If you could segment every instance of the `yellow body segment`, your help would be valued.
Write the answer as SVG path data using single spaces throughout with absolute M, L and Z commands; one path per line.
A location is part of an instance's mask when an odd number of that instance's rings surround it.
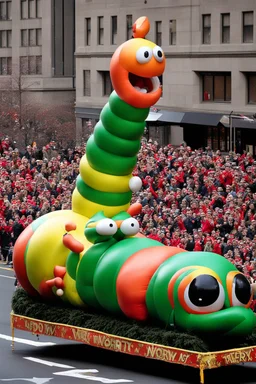
M 83 156 L 80 162 L 80 173 L 83 180 L 87 185 L 96 190 L 106 192 L 120 193 L 127 192 L 130 190 L 129 186 L 129 182 L 132 177 L 132 173 L 125 176 L 116 176 L 103 173 L 97 171 L 92 168 L 89 164 L 87 160 L 86 156 Z
M 70 211 L 55 211 L 49 219 L 38 227 L 30 240 L 26 255 L 27 274 L 31 284 L 38 291 L 41 282 L 54 278 L 54 268 L 56 265 L 65 266 L 67 257 L 70 252 L 70 250 L 65 247 L 62 242 L 63 236 L 66 232 L 65 225 L 69 222 L 75 223 L 77 227 L 76 230 L 70 232 L 76 240 L 80 241 L 85 247 L 87 250 L 91 245 L 84 235 L 84 229 L 87 222 L 88 218 Z
M 106 217 L 111 217 L 117 214 L 122 211 L 127 211 L 130 205 L 130 203 L 120 206 L 107 206 L 98 204 L 90 201 L 81 196 L 76 187 L 72 195 L 72 208 L 74 212 L 78 212 L 82 215 L 88 215 L 86 216 L 91 217 L 94 215 L 98 212 L 103 211 Z

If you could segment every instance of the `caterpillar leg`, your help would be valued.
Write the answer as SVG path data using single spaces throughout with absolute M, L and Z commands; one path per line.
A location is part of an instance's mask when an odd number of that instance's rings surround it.
M 64 292 L 63 291 L 64 287 L 64 283 L 62 278 L 60 277 L 55 277 L 53 279 L 41 282 L 39 289 L 40 294 L 45 298 L 52 299 L 56 298 L 55 297 L 54 292 L 53 294 L 52 288 L 55 287 L 57 288 L 57 292 L 56 292 L 58 296 L 62 296 Z

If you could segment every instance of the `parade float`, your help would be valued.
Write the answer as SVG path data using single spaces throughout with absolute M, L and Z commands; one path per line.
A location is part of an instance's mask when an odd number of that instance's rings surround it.
M 252 290 L 247 278 L 222 256 L 207 252 L 187 252 L 179 248 L 166 246 L 141 234 L 136 216 L 141 210 L 140 204 L 130 204 L 133 192 L 139 191 L 142 184 L 140 179 L 132 175 L 150 107 L 158 101 L 162 92 L 159 78 L 165 70 L 165 56 L 161 47 L 146 39 L 150 26 L 147 17 L 141 17 L 133 24 L 133 38 L 116 49 L 109 67 L 114 90 L 100 115 L 100 119 L 86 145 L 86 153 L 80 163 L 80 171 L 72 197 L 72 209 L 53 212 L 39 218 L 23 231 L 15 244 L 13 258 L 14 271 L 21 286 L 15 293 L 12 302 L 11 324 L 13 336 L 15 328 L 41 335 L 55 336 L 118 352 L 200 368 L 200 382 L 204 383 L 204 369 L 256 360 L 255 316 L 250 307 L 252 300 Z

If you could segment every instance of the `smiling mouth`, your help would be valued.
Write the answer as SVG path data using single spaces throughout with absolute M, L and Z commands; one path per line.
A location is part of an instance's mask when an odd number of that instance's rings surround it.
M 131 73 L 129 73 L 129 80 L 134 89 L 143 94 L 152 93 L 158 90 L 159 89 L 161 85 L 158 77 L 157 76 L 150 78 L 141 77 Z

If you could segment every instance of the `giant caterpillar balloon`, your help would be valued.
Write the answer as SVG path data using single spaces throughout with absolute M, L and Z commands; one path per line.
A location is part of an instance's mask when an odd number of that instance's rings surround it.
M 130 318 L 142 321 L 146 320 L 150 317 L 160 320 L 165 327 L 173 325 L 182 329 L 202 333 L 215 333 L 232 336 L 241 336 L 251 333 L 255 324 L 255 316 L 250 307 L 252 299 L 252 291 L 249 283 L 245 276 L 223 257 L 214 253 L 200 252 L 186 252 L 182 249 L 174 247 L 167 247 L 153 239 L 134 237 L 139 231 L 139 223 L 126 212 L 121 212 L 112 218 L 106 218 L 103 213 L 99 212 L 88 221 L 85 228 L 85 238 L 94 245 L 85 249 L 84 245 L 72 236 L 72 232 L 75 228 L 75 223 L 68 223 L 62 240 L 63 246 L 71 251 L 67 257 L 65 265 L 57 265 L 53 268 L 48 255 L 40 260 L 28 251 L 26 258 L 28 277 L 33 279 L 32 284 L 46 297 L 51 297 L 52 293 L 77 306 L 88 306 L 99 309 L 106 310 L 115 315 L 123 314 Z M 29 269 L 36 263 L 36 271 Z M 54 273 L 54 277 L 46 280 L 47 270 L 49 278 Z M 129 213 L 136 213 L 132 206 Z
M 140 181 L 132 176 L 149 107 L 155 104 L 161 96 L 161 88 L 158 78 L 164 71 L 165 61 L 162 49 L 144 38 L 149 30 L 149 21 L 144 17 L 137 20 L 133 27 L 133 38 L 120 46 L 113 55 L 110 67 L 111 78 L 115 90 L 100 115 L 100 120 L 87 144 L 86 153 L 80 163 L 80 172 L 72 198 L 72 210 L 57 211 L 40 217 L 24 230 L 15 244 L 13 259 L 16 276 L 24 289 L 31 295 L 39 295 L 49 299 L 58 297 L 76 306 L 89 306 L 105 309 L 113 313 L 122 313 L 129 317 L 139 320 L 145 320 L 150 316 L 161 320 L 165 326 L 174 324 L 183 329 L 239 335 L 250 334 L 254 325 L 254 314 L 249 308 L 251 300 L 251 291 L 247 280 L 225 259 L 217 255 L 205 253 L 184 253 L 179 248 L 166 247 L 153 240 L 139 237 L 137 224 L 132 217 L 138 212 L 138 207 L 130 206 L 131 192 L 139 189 Z

